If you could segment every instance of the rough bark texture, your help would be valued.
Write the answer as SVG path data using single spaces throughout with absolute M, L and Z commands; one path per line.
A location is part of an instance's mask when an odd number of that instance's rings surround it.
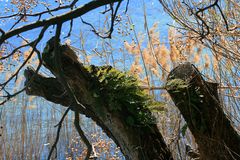
M 156 124 L 140 125 L 130 125 L 126 123 L 126 119 L 131 113 L 127 111 L 110 109 L 108 102 L 103 95 L 95 92 L 94 88 L 100 86 L 99 80 L 84 67 L 79 61 L 75 59 L 76 55 L 68 46 L 64 45 L 59 48 L 60 52 L 62 52 L 61 59 L 63 75 L 65 79 L 79 102 L 85 106 L 85 109 L 79 105 L 74 105 L 74 109 L 94 120 L 105 132 L 121 149 L 126 158 L 126 159 L 137 160 L 152 160 L 156 159 L 165 160 L 172 159 L 172 156 L 161 134 L 158 129 Z M 29 68 L 25 71 L 26 83 L 30 82 L 30 84 L 25 91 L 29 95 L 33 95 L 42 97 L 49 101 L 66 106 L 71 105 L 71 97 L 66 92 L 62 83 L 58 78 L 49 78 L 39 74 L 34 74 L 34 69 Z M 43 54 L 43 61 L 45 66 L 57 77 L 59 76 L 51 59 L 52 55 L 51 51 L 53 51 L 52 46 L 47 46 Z M 33 80 L 29 80 L 34 76 Z M 125 106 L 126 108 L 131 106 Z
M 240 137 L 225 114 L 222 108 L 222 105 L 218 97 L 217 84 L 204 81 L 202 77 L 200 72 L 195 68 L 195 66 L 189 63 L 185 63 L 180 65 L 170 72 L 166 85 L 168 91 L 174 102 L 178 108 L 185 119 L 189 128 L 194 136 L 198 145 L 200 154 L 200 158 L 204 160 L 236 160 L 240 159 Z

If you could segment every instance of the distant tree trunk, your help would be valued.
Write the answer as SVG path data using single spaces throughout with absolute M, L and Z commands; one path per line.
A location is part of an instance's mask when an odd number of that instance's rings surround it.
M 109 104 L 106 104 L 106 99 L 100 95 L 95 95 L 92 89 L 93 87 L 98 85 L 94 76 L 90 74 L 82 64 L 72 57 L 76 57 L 75 53 L 67 46 L 60 46 L 60 50 L 63 52 L 61 58 L 64 77 L 68 84 L 74 93 L 77 99 L 85 107 L 85 109 L 80 105 L 73 106 L 73 110 L 76 110 L 82 114 L 83 114 L 95 121 L 112 140 L 120 147 L 123 154 L 125 155 L 126 159 L 135 160 L 152 160 L 156 159 L 163 160 L 168 160 L 173 158 L 161 134 L 158 129 L 156 124 L 152 124 L 147 126 L 130 126 L 125 123 L 129 113 L 124 111 L 118 112 L 109 109 Z M 61 81 L 57 78 L 46 77 L 40 74 L 34 74 L 34 70 L 30 68 L 25 70 L 26 83 L 34 76 L 33 80 L 30 83 L 26 90 L 27 95 L 33 95 L 42 97 L 51 102 L 67 107 L 71 105 L 71 98 L 65 90 Z M 58 76 L 51 61 L 43 55 L 43 61 L 46 67 L 57 77 Z M 52 53 L 44 53 L 48 55 Z
M 180 65 L 171 71 L 166 84 L 167 90 L 171 97 L 183 116 L 190 130 L 195 138 L 198 145 L 200 154 L 200 158 L 204 160 L 240 160 L 240 137 L 234 128 L 231 124 L 230 120 L 225 115 L 223 110 L 221 101 L 219 99 L 217 87 L 219 85 L 216 83 L 206 82 L 202 77 L 200 72 L 195 68 L 195 66 L 189 63 L 185 63 Z

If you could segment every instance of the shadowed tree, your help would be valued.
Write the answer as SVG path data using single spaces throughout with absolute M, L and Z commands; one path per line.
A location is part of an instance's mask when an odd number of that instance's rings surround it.
M 200 73 L 195 66 L 189 63 L 181 64 L 169 73 L 167 84 L 166 82 L 166 88 L 170 95 L 186 121 L 188 126 L 196 140 L 200 154 L 200 159 L 219 159 L 230 160 L 239 159 L 240 141 L 240 137 L 237 132 L 232 125 L 231 122 L 224 113 L 222 108 L 222 104 L 219 98 L 217 89 L 218 85 L 217 83 L 208 82 L 204 80 Z
M 54 38 L 48 41 L 48 43 L 43 53 L 43 64 L 54 74 L 56 78 L 44 77 L 43 75 L 39 74 L 34 75 L 35 70 L 29 68 L 25 70 L 26 84 L 32 79 L 32 81 L 25 91 L 30 95 L 40 96 L 52 102 L 60 104 L 66 107 L 70 107 L 76 114 L 81 113 L 94 120 L 121 149 L 127 160 L 128 159 L 172 159 L 171 154 L 164 141 L 158 129 L 154 118 L 148 108 L 152 105 L 156 105 L 154 101 L 145 94 L 138 85 L 137 80 L 133 77 L 123 73 L 109 66 L 97 67 L 92 65 L 86 67 L 76 59 L 76 56 L 74 52 L 69 46 L 58 44 L 58 50 L 54 49 Z M 58 55 L 59 63 L 54 63 L 56 51 Z M 91 145 L 88 146 L 89 152 L 91 152 Z

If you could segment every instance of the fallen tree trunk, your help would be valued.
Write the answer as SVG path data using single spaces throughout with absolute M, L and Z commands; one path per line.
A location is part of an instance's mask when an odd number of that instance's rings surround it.
M 73 110 L 85 115 L 95 121 L 103 130 L 120 148 L 126 159 L 137 160 L 151 160 L 155 159 L 164 160 L 172 159 L 172 156 L 161 134 L 158 129 L 153 117 L 146 105 L 150 105 L 152 101 L 138 86 L 136 80 L 132 77 L 116 70 L 108 66 L 104 67 L 97 67 L 93 66 L 85 67 L 76 59 L 76 55 L 70 47 L 66 45 L 60 45 L 62 73 L 69 87 L 72 91 L 77 100 L 82 105 L 76 105 L 72 106 L 72 99 L 60 79 L 51 77 L 46 77 L 40 74 L 35 74 L 33 69 L 29 68 L 25 70 L 26 84 L 29 84 L 25 92 L 29 95 L 33 95 L 42 97 L 49 101 L 68 107 L 71 106 Z M 53 50 L 51 44 L 48 44 L 45 48 L 43 55 L 43 63 L 57 78 L 59 76 L 53 61 Z
M 195 67 L 195 66 L 189 63 L 185 63 L 180 65 L 170 72 L 166 85 L 167 90 L 171 97 L 183 116 L 198 145 L 200 154 L 200 158 L 204 160 L 236 160 L 240 159 L 240 137 L 223 111 L 222 104 L 219 99 L 217 88 L 218 84 L 214 83 L 207 82 L 202 78 L 201 74 Z

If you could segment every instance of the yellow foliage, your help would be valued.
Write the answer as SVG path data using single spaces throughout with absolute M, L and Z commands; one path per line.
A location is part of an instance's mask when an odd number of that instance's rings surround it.
M 196 53 L 194 57 L 193 62 L 194 63 L 196 64 L 200 62 L 200 54 L 198 53 Z
M 0 64 L 0 72 L 3 72 L 4 68 L 4 66 L 1 62 Z
M 139 54 L 140 52 L 140 50 L 138 46 L 136 46 L 136 45 L 133 41 L 130 45 L 127 41 L 124 41 L 124 46 L 129 53 L 135 54 Z
M 19 52 L 15 52 L 17 53 L 14 53 L 12 58 L 13 58 L 14 61 L 19 61 L 19 54 L 20 56 Z
M 205 60 L 205 65 L 204 66 L 205 68 L 209 68 L 210 64 L 210 59 L 208 55 L 209 54 L 205 54 L 204 56 Z

